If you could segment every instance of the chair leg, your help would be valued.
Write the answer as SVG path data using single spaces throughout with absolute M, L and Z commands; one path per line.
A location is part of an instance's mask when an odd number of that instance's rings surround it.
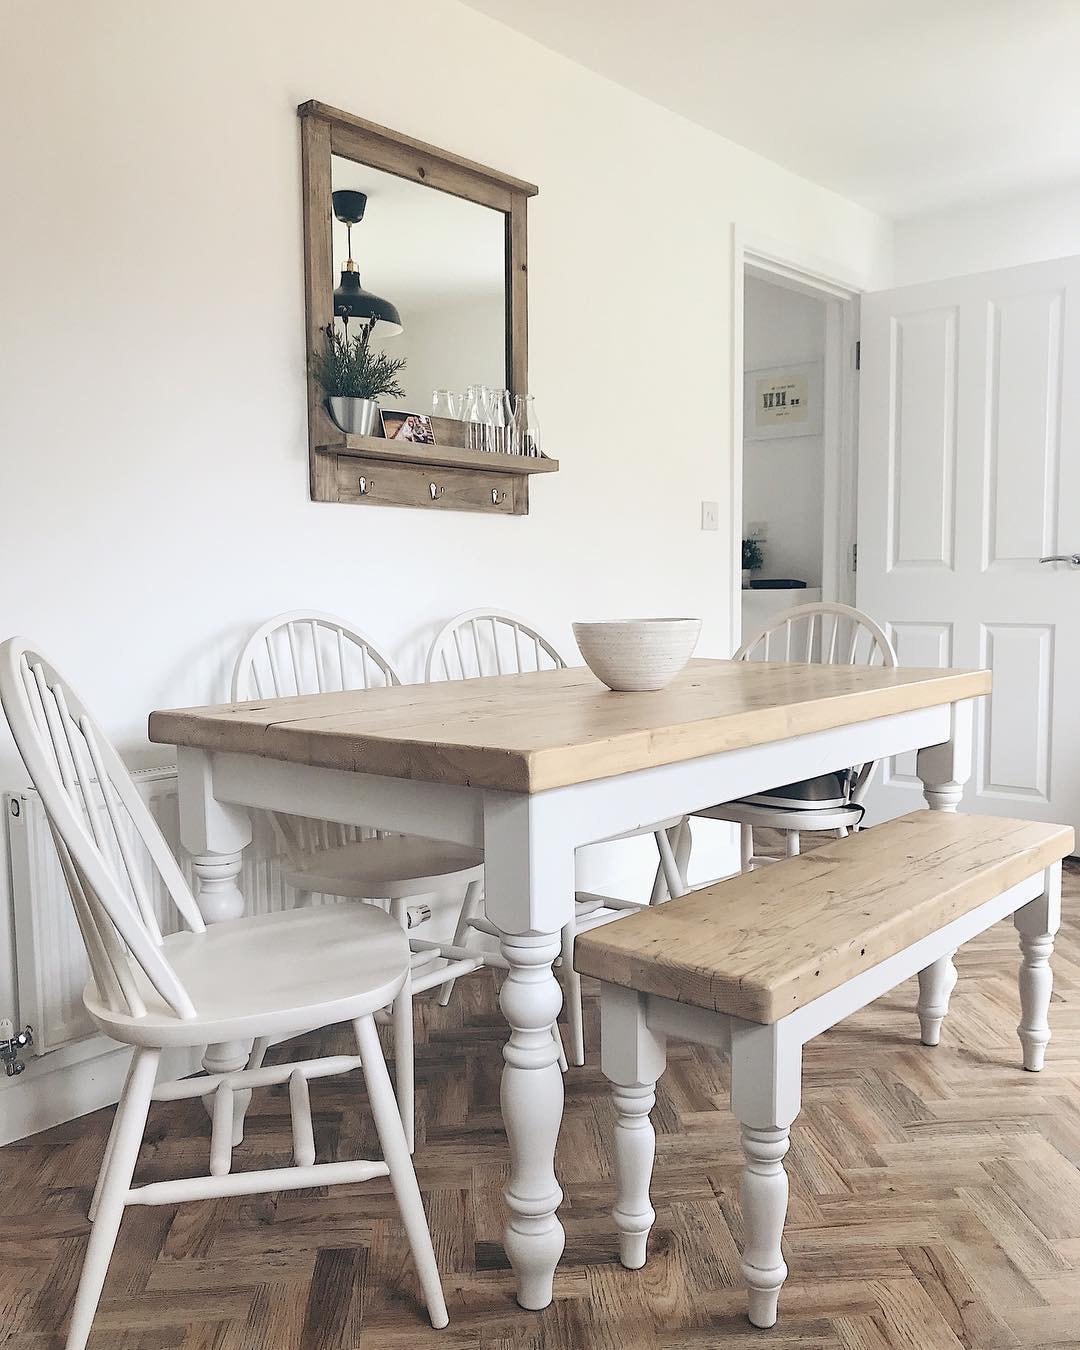
M 1045 893 L 1015 912 L 1013 918 L 1019 937 L 1022 959 L 1019 974 L 1021 1017 L 1017 1030 L 1023 1052 L 1023 1064 L 1026 1071 L 1039 1072 L 1043 1066 L 1046 1046 L 1051 1036 L 1048 1019 L 1053 982 L 1050 960 L 1054 946 L 1054 937 L 1060 923 L 1060 868 L 1049 869 Z
M 690 817 L 684 817 L 676 829 L 675 846 L 675 860 L 677 869 L 684 888 L 688 888 L 688 881 L 689 867 L 693 843 L 692 831 Z
M 432 1325 L 437 1328 L 445 1327 L 449 1321 L 430 1233 L 411 1158 L 373 1020 L 367 1016 L 353 1023 L 374 1120 L 393 1189 L 417 1271 L 422 1292 Z
M 558 1021 L 552 1023 L 552 1037 L 556 1044 L 558 1051 L 558 1061 L 561 1072 L 565 1074 L 568 1070 L 569 1066 Z
M 84 1350 L 87 1342 L 110 1262 L 143 1135 L 160 1056 L 160 1051 L 140 1048 L 135 1052 L 124 1093 L 118 1106 L 109 1159 L 103 1174 L 96 1204 L 96 1215 L 90 1235 L 66 1343 L 66 1350 Z
M 455 929 L 453 940 L 455 946 L 468 946 L 473 931 L 468 924 L 476 915 L 479 909 L 481 900 L 481 882 L 473 881 L 467 888 Z M 438 997 L 438 1006 L 446 1008 L 449 1003 L 457 978 L 446 980 Z
M 939 1045 L 941 1024 L 948 1011 L 951 994 L 957 980 L 957 973 L 953 961 L 954 951 L 933 963 L 918 974 L 919 990 L 917 1013 L 920 1022 L 921 1040 L 924 1045 L 932 1047 Z
M 686 893 L 686 887 L 682 879 L 675 857 L 669 832 L 660 830 L 656 832 L 654 837 L 659 851 L 666 888 L 670 898 L 678 898 Z M 673 833 L 680 827 L 674 827 Z
M 415 1078 L 412 982 L 410 973 L 392 1006 L 393 1045 L 396 1095 L 401 1120 L 410 1153 L 415 1149 Z M 403 929 L 407 929 L 407 907 L 405 898 L 392 900 L 390 913 Z
M 560 970 L 570 1036 L 569 1062 L 577 1066 L 584 1065 L 585 1059 L 582 994 L 580 977 L 574 968 L 573 962 L 576 925 L 572 921 L 562 928 L 562 960 Z
M 128 1090 L 135 1061 L 133 1054 L 114 1115 L 91 1203 L 87 1212 L 88 1219 L 92 1224 L 95 1220 L 105 1178 L 109 1169 L 121 1115 L 119 1104 L 123 1102 Z
M 740 839 L 741 871 L 745 873 L 752 869 L 754 845 L 753 834 L 753 826 L 743 823 L 740 827 Z
M 800 836 L 798 831 L 791 830 L 786 832 L 785 837 L 785 852 L 787 857 L 792 857 L 799 856 L 800 852 Z

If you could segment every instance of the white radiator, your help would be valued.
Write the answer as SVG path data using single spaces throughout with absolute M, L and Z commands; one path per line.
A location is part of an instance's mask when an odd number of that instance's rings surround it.
M 33 789 L 3 795 L 11 864 L 19 1019 L 34 1028 L 33 1054 L 40 1056 L 96 1034 L 83 1007 L 81 995 L 88 976 L 87 961 L 41 799 Z M 292 906 L 293 894 L 285 887 L 270 831 L 256 821 L 254 842 L 245 852 L 240 883 L 249 913 L 263 913 Z M 131 775 L 191 882 L 190 867 L 179 844 L 177 781 L 174 767 L 137 771 Z M 146 875 L 162 932 L 175 931 L 177 916 L 147 858 Z

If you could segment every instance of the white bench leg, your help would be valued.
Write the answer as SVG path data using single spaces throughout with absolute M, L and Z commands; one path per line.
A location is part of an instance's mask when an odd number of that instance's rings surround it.
M 613 1215 L 619 1233 L 620 1261 L 624 1267 L 635 1270 L 645 1264 L 648 1235 L 656 1219 L 649 1193 L 655 1150 L 655 1134 L 649 1115 L 655 1100 L 655 1083 L 666 1067 L 666 1037 L 647 1028 L 645 1017 L 646 996 L 605 983 L 601 989 L 602 1070 L 611 1083 L 616 1117 L 615 1141 L 616 1199 Z
M 1037 1073 L 1043 1066 L 1046 1046 L 1051 1036 L 1048 1019 L 1053 979 L 1050 961 L 1054 945 L 1054 937 L 1060 924 L 1060 864 L 1048 870 L 1045 893 L 1014 913 L 1014 924 L 1018 932 L 1022 958 L 1019 974 L 1021 1017 L 1017 1030 L 1023 1051 L 1023 1067 Z
M 767 1329 L 776 1323 L 779 1293 L 788 1273 L 781 1246 L 788 1201 L 788 1183 L 783 1161 L 788 1149 L 790 1125 L 800 1110 L 801 1078 L 801 1046 L 785 1029 L 783 1023 L 762 1026 L 732 1019 L 732 1110 L 741 1123 L 742 1144 L 747 1160 L 741 1179 L 740 1198 L 744 1230 L 741 1271 L 749 1291 L 748 1314 L 751 1324 Z
M 948 1011 L 951 993 L 957 981 L 957 972 L 953 963 L 955 952 L 951 952 L 918 973 L 919 991 L 917 1010 L 921 1032 L 921 1040 L 924 1045 L 932 1047 L 939 1045 L 941 1024 Z

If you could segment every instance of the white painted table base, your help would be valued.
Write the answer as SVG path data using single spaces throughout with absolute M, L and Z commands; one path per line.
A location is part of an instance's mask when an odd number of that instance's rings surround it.
M 778 784 L 917 749 L 919 774 L 931 809 L 955 810 L 971 768 L 971 702 L 964 700 L 565 787 L 525 794 L 354 773 L 235 753 L 178 748 L 182 841 L 195 860 L 200 906 L 207 923 L 240 915 L 245 905 L 237 881 L 243 849 L 251 838 L 247 808 L 268 809 L 422 835 L 485 849 L 487 917 L 504 933 L 501 949 L 510 969 L 501 991 L 501 1007 L 511 1029 L 504 1056 L 501 1102 L 511 1159 L 505 1248 L 517 1278 L 517 1301 L 530 1310 L 547 1306 L 565 1237 L 557 1213 L 562 1197 L 553 1165 L 563 1106 L 563 1084 L 552 1027 L 563 1000 L 551 964 L 559 956 L 561 931 L 573 912 L 575 849 L 586 844 Z M 747 1147 L 758 1152 L 751 1188 L 765 1195 L 779 1195 L 779 1140 L 754 1136 Z M 932 1019 L 947 1001 L 951 964 L 946 956 L 924 980 L 927 1016 Z M 205 1064 L 217 1071 L 243 1066 L 247 1046 L 208 1046 Z M 242 1133 L 243 1105 L 237 1103 L 237 1135 Z
M 781 1246 L 788 1201 L 788 1184 L 784 1164 L 790 1129 L 800 1110 L 802 1047 L 806 1042 L 924 968 L 940 970 L 956 947 L 1011 913 L 1018 931 L 1022 957 L 1019 975 L 1021 1014 L 1018 1030 L 1025 1070 L 1040 1071 L 1050 1034 L 1048 1021 L 1052 984 L 1049 961 L 1060 920 L 1061 863 L 1042 871 L 774 1024 L 763 1025 L 608 984 L 601 985 L 602 1068 L 610 1082 L 616 1117 L 614 1136 L 617 1194 L 613 1217 L 619 1232 L 620 1263 L 633 1270 L 645 1265 L 648 1234 L 656 1218 L 649 1193 L 656 1138 L 648 1115 L 655 1099 L 655 1086 L 666 1066 L 667 1037 L 712 1045 L 731 1059 L 731 1109 L 740 1123 L 745 1163 L 739 1187 L 744 1232 L 741 1272 L 748 1291 L 748 1318 L 753 1325 L 767 1329 L 776 1323 L 779 1294 L 788 1273 Z M 918 1012 L 926 1036 L 922 997 Z

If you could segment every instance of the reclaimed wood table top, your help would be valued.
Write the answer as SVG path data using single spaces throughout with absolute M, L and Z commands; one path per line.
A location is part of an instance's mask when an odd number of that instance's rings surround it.
M 990 689 L 989 671 L 860 667 L 697 659 L 664 691 L 613 694 L 584 667 L 524 674 L 260 700 L 209 707 L 156 711 L 149 716 L 151 741 L 211 751 L 241 753 L 316 766 L 407 779 L 531 793 L 805 735 L 986 694 Z

